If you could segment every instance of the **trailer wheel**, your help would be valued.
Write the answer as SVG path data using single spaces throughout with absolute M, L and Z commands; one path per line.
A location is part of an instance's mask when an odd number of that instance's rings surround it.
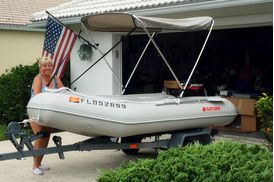
M 142 139 L 141 137 L 124 137 L 122 138 L 121 139 L 121 143 L 139 143 L 143 140 Z M 123 152 L 128 155 L 134 155 L 138 153 L 140 149 L 122 149 Z
M 205 135 L 190 136 L 185 138 L 183 145 L 184 146 L 186 146 L 188 144 L 192 144 L 196 142 L 198 142 L 203 145 L 207 145 L 207 144 L 211 143 L 211 138 L 209 134 L 203 134 Z

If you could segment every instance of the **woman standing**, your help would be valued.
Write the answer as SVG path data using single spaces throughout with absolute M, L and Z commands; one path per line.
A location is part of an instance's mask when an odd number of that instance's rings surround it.
M 38 60 L 39 74 L 35 76 L 32 86 L 31 95 L 32 97 L 40 93 L 45 92 L 45 87 L 53 89 L 57 89 L 61 87 L 63 87 L 63 85 L 60 79 L 56 76 L 52 79 L 51 75 L 53 70 L 53 65 L 51 59 L 46 57 L 43 57 Z M 43 132 L 44 133 L 43 137 L 36 140 L 34 144 L 34 149 L 36 150 L 42 148 L 46 148 L 48 145 L 49 140 L 50 136 L 50 132 L 52 131 L 52 128 L 41 126 L 34 122 L 30 122 L 31 127 L 34 133 L 35 134 Z M 35 156 L 33 159 L 32 172 L 37 175 L 42 175 L 44 170 L 49 170 L 49 166 L 43 165 L 41 163 L 43 156 Z

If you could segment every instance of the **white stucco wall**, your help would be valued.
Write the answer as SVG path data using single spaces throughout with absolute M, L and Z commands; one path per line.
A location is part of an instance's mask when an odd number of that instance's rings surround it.
M 116 84 L 117 86 L 117 82 L 112 73 L 110 69 L 107 65 L 104 59 L 102 59 L 73 84 L 71 88 L 77 91 L 85 94 L 94 95 L 110 95 L 119 93 L 119 87 L 113 85 Z M 90 61 L 83 61 L 79 59 L 78 52 L 79 48 L 82 43 L 79 39 L 76 42 L 71 54 L 71 80 L 72 82 L 80 75 L 86 70 L 102 56 L 98 50 L 92 49 L 93 53 L 92 57 Z M 92 32 L 92 36 L 96 43 L 99 43 L 99 47 L 102 53 L 106 53 L 114 44 L 114 39 L 117 39 L 117 36 L 113 35 L 110 33 Z M 118 46 L 105 57 L 111 67 L 114 61 L 119 63 L 115 67 L 116 71 L 120 68 L 120 57 L 116 57 L 115 55 L 121 55 L 120 50 L 121 48 Z M 88 40 L 90 39 L 84 32 L 80 34 Z

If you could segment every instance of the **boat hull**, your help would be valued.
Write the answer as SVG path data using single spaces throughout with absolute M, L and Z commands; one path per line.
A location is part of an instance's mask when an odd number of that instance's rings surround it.
M 128 96 L 89 96 L 77 93 L 70 90 L 59 92 L 49 92 L 38 94 L 29 101 L 27 108 L 29 117 L 40 125 L 56 128 L 58 129 L 89 136 L 104 136 L 121 137 L 172 131 L 195 128 L 199 128 L 211 126 L 223 126 L 231 123 L 237 114 L 236 109 L 232 103 L 225 99 L 218 97 L 191 97 L 178 99 L 164 94 L 138 95 Z

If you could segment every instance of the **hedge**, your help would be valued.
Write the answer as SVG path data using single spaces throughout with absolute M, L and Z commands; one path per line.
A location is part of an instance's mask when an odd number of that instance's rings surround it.
M 0 123 L 6 123 L 10 121 L 21 121 L 26 118 L 26 106 L 30 97 L 30 91 L 33 78 L 38 73 L 38 69 L 37 64 L 34 64 L 30 66 L 24 66 L 20 65 L 13 68 L 0 76 Z
M 199 181 L 210 182 L 214 181 L 225 182 L 235 181 L 236 182 L 262 181 L 267 182 L 272 182 L 272 153 L 266 149 L 262 148 L 258 145 L 250 146 L 247 145 L 229 141 L 221 141 L 207 145 L 194 144 L 181 148 L 172 148 L 164 152 L 160 152 L 156 159 L 137 159 L 139 160 L 129 162 L 114 170 L 104 170 L 100 172 L 100 177 L 96 180 L 99 182 L 192 182 Z

